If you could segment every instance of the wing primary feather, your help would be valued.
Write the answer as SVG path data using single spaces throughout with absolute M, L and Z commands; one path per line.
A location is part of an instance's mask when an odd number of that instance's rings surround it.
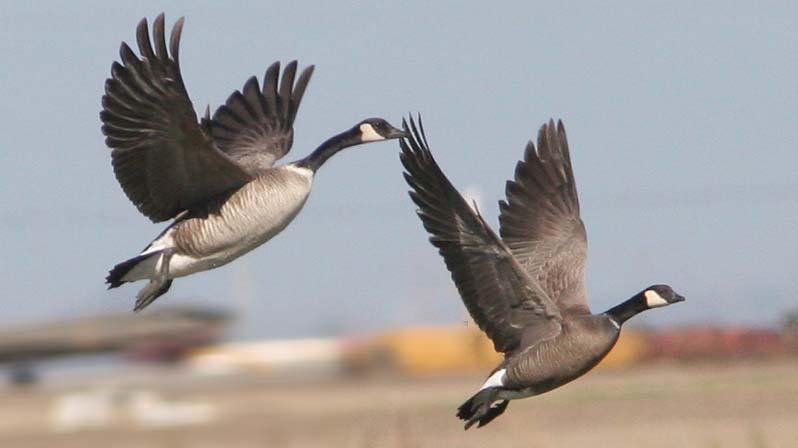
M 185 19 L 184 17 L 180 17 L 173 26 L 173 28 L 170 37 L 170 48 L 171 56 L 174 61 L 176 66 L 179 68 L 179 48 L 181 37 L 183 27 Z M 178 69 L 178 74 L 180 73 Z
M 246 126 L 246 121 L 232 106 L 222 105 L 217 110 L 214 115 L 213 119 L 216 125 L 225 125 L 232 129 Z M 233 103 L 235 99 L 235 92 L 228 100 L 228 102 Z M 228 121 L 232 119 L 232 122 Z
M 229 96 L 227 103 L 232 110 L 241 118 L 244 125 L 251 121 L 257 121 L 257 113 L 251 108 L 249 103 L 241 92 L 235 91 Z
M 153 23 L 153 39 L 155 42 L 155 52 L 158 58 L 163 59 L 167 59 L 168 55 L 166 46 L 165 37 L 164 27 L 165 17 L 163 13 L 160 13 L 156 18 Z
M 293 124 L 295 120 L 298 110 L 300 104 L 306 88 L 315 68 L 312 64 L 302 71 L 294 87 L 294 90 L 290 100 L 291 105 L 288 118 L 289 123 Z
M 289 116 L 291 101 L 290 102 L 297 66 L 297 61 L 293 60 L 286 65 L 283 71 L 280 87 L 279 99 L 281 108 L 281 112 L 283 116 Z M 287 125 L 289 123 L 283 123 Z
M 561 143 L 561 150 L 564 164 L 566 168 L 566 174 L 569 187 L 571 194 L 570 193 L 572 211 L 578 214 L 580 208 L 575 179 L 574 177 L 572 164 L 570 155 L 570 151 L 565 128 L 562 120 L 558 120 L 557 125 L 558 136 Z
M 266 108 L 265 101 L 263 101 L 257 77 L 252 76 L 246 82 L 243 89 L 243 95 L 253 119 L 260 121 L 266 119 Z
M 109 84 L 109 88 L 118 87 L 121 94 L 126 95 L 136 102 L 153 102 L 157 97 L 157 93 L 147 87 L 146 83 L 142 83 L 140 78 L 136 76 L 135 70 L 127 70 L 117 62 L 113 62 L 111 69 L 112 78 L 117 82 Z
M 269 106 L 269 113 L 272 114 L 278 112 L 277 88 L 280 65 L 279 60 L 268 67 L 264 76 L 263 87 L 263 93 Z
M 148 23 L 146 18 L 143 18 L 139 23 L 137 27 L 137 31 L 136 36 L 139 50 L 143 57 L 149 60 L 154 60 L 155 58 L 150 41 L 148 29 Z
M 126 42 L 122 42 L 120 46 L 119 54 L 122 61 L 125 66 L 132 70 L 141 70 L 141 62 Z M 114 62 L 114 64 L 118 64 L 118 62 Z

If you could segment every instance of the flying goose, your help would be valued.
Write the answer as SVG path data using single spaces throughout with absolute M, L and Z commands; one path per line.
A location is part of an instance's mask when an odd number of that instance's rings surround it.
M 111 289 L 126 283 L 147 279 L 149 283 L 138 293 L 134 311 L 141 310 L 169 289 L 173 279 L 224 265 L 264 243 L 283 230 L 299 213 L 309 195 L 315 172 L 331 157 L 344 148 L 369 142 L 402 137 L 406 134 L 380 118 L 370 118 L 327 140 L 308 156 L 292 163 L 274 166 L 291 148 L 293 140 L 293 124 L 304 92 L 313 71 L 313 65 L 304 69 L 294 83 L 298 64 L 294 61 L 285 66 L 278 86 L 279 62 L 266 69 L 262 90 L 253 76 L 210 116 L 209 108 L 199 123 L 183 82 L 179 65 L 178 51 L 184 18 L 180 18 L 172 29 L 168 51 L 164 31 L 164 17 L 161 13 L 154 22 L 151 43 L 146 19 L 141 19 L 136 32 L 140 58 L 123 42 L 120 49 L 121 62 L 113 63 L 102 101 L 102 129 L 111 152 L 114 172 L 125 193 L 139 211 L 154 222 L 176 219 L 138 255 L 115 266 L 105 279 Z
M 430 241 L 439 251 L 472 318 L 494 343 L 495 349 L 505 355 L 503 362 L 491 373 L 479 391 L 458 408 L 457 417 L 466 421 L 465 430 L 476 423 L 482 427 L 504 412 L 510 400 L 542 394 L 565 384 L 584 374 L 602 360 L 617 341 L 623 323 L 639 312 L 685 300 L 666 285 L 652 285 L 626 301 L 601 314 L 591 314 L 587 303 L 585 283 L 586 233 L 579 211 L 579 205 L 564 126 L 551 121 L 539 130 L 537 150 L 531 141 L 527 144 L 523 161 L 517 164 L 514 180 L 508 181 L 506 187 L 507 200 L 500 202 L 500 238 L 491 228 L 476 209 L 471 208 L 442 172 L 431 155 L 420 117 L 417 124 L 410 118 L 411 135 L 401 140 L 401 160 L 406 170 L 405 177 L 412 189 L 409 195 L 419 208 L 417 213 L 431 236 Z M 407 121 L 403 121 L 404 130 L 408 131 Z

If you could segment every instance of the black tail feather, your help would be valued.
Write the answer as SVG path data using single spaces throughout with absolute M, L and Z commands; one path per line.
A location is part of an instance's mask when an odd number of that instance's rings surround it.
M 106 282 L 109 286 L 108 289 L 117 288 L 126 282 L 122 279 L 128 272 L 145 259 L 158 254 L 158 252 L 153 252 L 147 254 L 139 255 L 118 264 L 111 269 L 106 277 Z
M 492 406 L 495 401 L 499 399 L 498 396 L 500 389 L 495 387 L 481 390 L 464 403 L 458 408 L 457 417 L 466 421 L 465 428 L 466 430 L 476 423 L 479 423 L 477 427 L 481 427 L 487 424 L 504 412 L 509 403 L 509 400 L 502 400 L 497 406 Z

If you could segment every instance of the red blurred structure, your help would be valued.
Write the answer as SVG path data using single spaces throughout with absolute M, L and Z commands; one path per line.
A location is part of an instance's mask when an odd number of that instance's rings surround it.
M 699 359 L 715 359 L 749 357 L 767 357 L 781 355 L 790 352 L 790 347 L 780 331 L 759 328 L 702 326 L 700 327 L 689 327 L 661 331 L 651 334 L 647 358 Z

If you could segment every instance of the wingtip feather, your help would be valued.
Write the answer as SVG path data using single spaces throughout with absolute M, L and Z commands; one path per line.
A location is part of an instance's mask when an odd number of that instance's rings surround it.
M 179 49 L 183 26 L 185 21 L 185 17 L 180 17 L 173 26 L 170 37 L 170 44 L 169 42 L 171 56 L 174 61 L 179 65 Z

